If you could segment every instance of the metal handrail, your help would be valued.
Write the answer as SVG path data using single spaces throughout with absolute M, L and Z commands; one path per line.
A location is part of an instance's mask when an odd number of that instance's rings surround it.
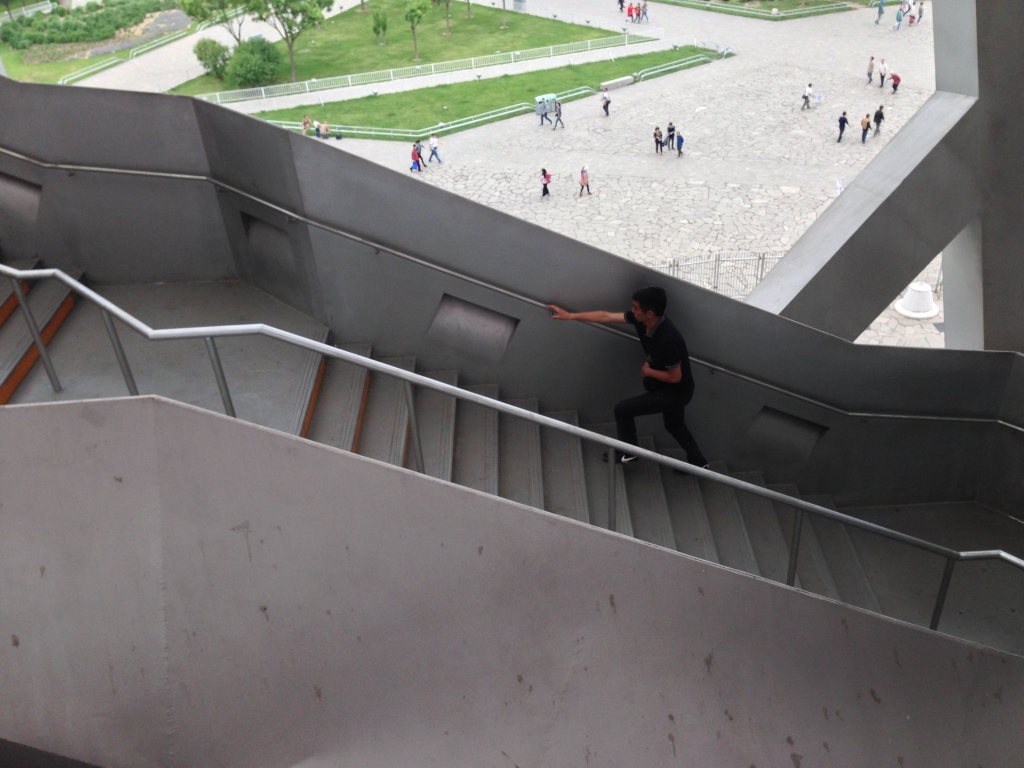
M 852 10 L 851 6 L 844 2 L 838 2 L 783 11 L 775 9 L 771 11 L 763 9 L 727 5 L 720 3 L 712 3 L 707 0 L 659 0 L 659 2 L 703 10 L 712 10 L 723 13 L 772 20 L 782 20 L 843 11 Z
M 962 560 L 1001 560 L 1024 571 L 1024 560 L 1002 550 L 958 551 L 843 514 L 836 511 L 728 476 L 723 475 L 490 398 L 320 342 L 264 324 L 252 324 L 155 329 L 58 269 L 19 270 L 0 264 L 0 273 L 10 280 L 40 356 L 43 360 L 55 391 L 61 391 L 48 352 L 22 293 L 21 280 L 55 278 L 96 305 L 103 317 L 129 392 L 137 395 L 134 379 L 109 316 L 114 316 L 150 341 L 202 339 L 206 344 L 227 416 L 235 416 L 224 372 L 215 344 L 215 338 L 257 335 L 270 338 L 401 380 L 405 383 L 414 454 L 419 472 L 425 473 L 422 446 L 413 403 L 412 385 L 419 386 L 585 440 L 590 440 L 606 447 L 610 458 L 617 452 L 626 452 L 667 467 L 795 508 L 797 515 L 791 539 L 787 585 L 794 587 L 804 511 L 942 556 L 947 562 L 929 627 L 937 630 L 955 563 Z M 608 518 L 610 531 L 616 531 L 616 461 L 608 460 Z
M 643 69 L 633 75 L 635 81 L 641 82 L 648 76 L 663 74 L 663 73 L 692 66 L 704 62 L 713 63 L 714 60 L 703 54 L 699 54 L 690 57 Z
M 303 214 L 276 204 L 209 176 L 203 175 L 78 165 L 47 162 L 0 146 L 0 153 L 45 169 L 75 172 L 86 172 L 204 182 L 209 183 L 219 190 L 232 193 L 285 216 L 291 221 L 307 225 L 371 248 L 377 252 L 386 252 L 396 257 L 535 307 L 546 309 L 547 303 L 441 265 L 311 218 Z M 1024 427 L 998 418 L 984 417 L 963 417 L 944 415 L 908 414 L 850 411 L 828 403 L 691 355 L 690 360 L 709 369 L 844 417 L 859 419 L 882 419 L 945 422 L 967 424 L 993 424 L 1024 433 Z M 602 325 L 593 325 L 595 329 L 634 341 L 636 336 Z

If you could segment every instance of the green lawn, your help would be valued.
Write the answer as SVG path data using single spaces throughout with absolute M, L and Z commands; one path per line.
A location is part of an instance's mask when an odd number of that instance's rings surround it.
M 107 59 L 117 58 L 128 59 L 129 52 L 125 51 L 89 59 L 74 59 L 34 64 L 25 64 L 22 59 L 22 52 L 13 50 L 8 45 L 0 45 L 0 56 L 8 75 L 12 79 L 26 82 L 55 84 L 64 76 Z
M 466 19 L 466 2 L 451 2 L 451 36 L 445 36 L 444 2 L 433 6 L 417 28 L 420 62 L 414 62 L 412 35 L 409 25 L 403 18 L 407 0 L 367 0 L 365 13 L 355 7 L 329 19 L 319 29 L 304 33 L 295 44 L 297 75 L 298 81 L 411 66 L 416 63 L 431 63 L 607 37 L 614 32 L 583 25 L 571 25 L 551 19 L 508 12 L 508 29 L 501 29 L 502 9 L 472 4 L 472 19 Z M 173 89 L 172 94 L 196 95 L 232 89 L 231 85 L 209 76 L 203 76 Z M 378 46 L 372 31 L 372 11 L 385 11 L 388 19 L 387 45 Z M 286 83 L 291 80 L 286 45 L 278 42 L 283 58 L 274 83 Z
M 693 7 L 716 12 L 729 13 L 750 18 L 769 18 L 756 15 L 742 13 L 743 9 L 753 9 L 770 12 L 774 8 L 778 8 L 779 12 L 833 5 L 837 2 L 846 2 L 846 0 L 652 0 L 656 2 Z M 865 4 L 869 0 L 852 0 Z M 834 10 L 820 11 L 820 13 L 838 12 Z M 783 20 L 790 17 L 780 17 L 776 20 Z M 811 13 L 806 15 L 819 15 Z
M 334 126 L 340 125 L 400 128 L 416 130 L 487 112 L 521 102 L 532 103 L 537 95 L 567 91 L 582 86 L 598 87 L 601 82 L 632 74 L 642 69 L 686 58 L 707 51 L 689 46 L 680 49 L 620 58 L 615 61 L 598 62 L 529 73 L 435 87 L 405 92 L 262 113 L 254 115 L 262 119 L 300 122 L 304 114 Z M 579 107 L 566 107 L 565 120 L 571 120 L 574 110 L 590 108 L 595 114 L 599 108 L 596 95 L 589 105 L 585 99 Z

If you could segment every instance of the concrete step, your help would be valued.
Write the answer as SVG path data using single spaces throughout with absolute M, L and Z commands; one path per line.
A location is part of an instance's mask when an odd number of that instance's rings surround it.
M 542 509 L 544 502 L 542 453 L 539 425 L 505 414 L 499 414 L 499 495 L 504 498 Z M 504 402 L 534 413 L 540 412 L 538 402 L 535 398 L 505 400 Z
M 318 341 L 327 340 L 327 327 L 240 280 L 197 283 L 171 283 L 94 287 L 97 292 L 153 328 L 196 327 L 211 325 L 263 323 Z M 309 410 L 310 398 L 322 356 L 260 335 L 220 338 L 215 342 L 238 418 L 291 434 L 299 434 Z M 98 308 L 83 300 L 48 347 L 64 391 L 54 394 L 41 365 L 31 371 L 10 401 L 19 403 L 118 397 L 128 393 Z M 220 413 L 225 411 L 207 351 L 202 339 L 150 341 L 114 321 L 140 394 L 155 394 Z
M 798 587 L 810 592 L 836 600 L 841 600 L 839 593 L 814 528 L 808 521 L 809 513 L 804 515 L 804 520 L 801 532 L 797 570 Z M 787 543 L 787 550 L 791 541 L 795 517 L 794 508 L 779 502 L 773 502 L 783 535 Z M 768 489 L 796 498 L 801 498 L 797 486 L 792 484 L 768 485 Z
M 39 353 L 23 314 L 19 309 L 15 312 L 22 317 L 11 315 L 0 329 L 0 405 L 13 402 L 15 393 L 32 372 Z M 44 280 L 35 282 L 26 296 L 29 307 L 44 343 L 49 347 L 51 341 L 68 316 L 76 302 L 69 287 L 56 280 Z M 54 393 L 44 367 L 38 366 L 49 395 L 59 394 Z M 12 287 L 8 299 L 17 306 L 17 300 Z M 64 377 L 61 370 L 57 368 L 57 374 L 63 385 Z
M 720 564 L 755 575 L 760 575 L 760 570 L 745 525 L 739 501 L 736 494 L 731 487 L 709 480 L 701 479 L 697 481 L 700 487 L 719 558 Z M 728 474 L 728 467 L 722 463 L 713 463 L 711 469 L 720 474 Z
M 675 550 L 676 544 L 659 465 L 642 459 L 635 464 L 624 468 L 624 474 L 633 530 L 637 538 L 668 549 Z M 654 437 L 644 436 L 639 439 L 640 448 L 655 451 Z
M 398 466 L 403 466 L 406 454 L 409 428 L 409 414 L 404 382 L 386 374 L 371 373 L 369 387 L 358 444 L 355 450 L 361 455 Z M 384 363 L 410 372 L 415 369 L 415 357 L 393 357 L 380 359 Z
M 608 483 L 609 465 L 602 459 L 606 450 L 604 446 L 594 442 L 584 440 L 582 444 L 588 503 L 592 524 L 608 530 Z M 616 532 L 630 537 L 634 536 L 625 484 L 623 465 L 612 465 L 611 471 L 615 472 L 615 488 Z M 614 424 L 592 424 L 585 426 L 588 430 L 610 437 L 616 434 Z
M 685 475 L 678 475 L 669 467 L 662 467 L 661 472 L 668 502 L 671 521 L 678 551 L 715 563 L 720 562 L 700 487 L 696 477 Z M 686 460 L 685 452 L 680 449 L 670 449 L 665 454 L 682 461 Z
M 499 485 L 499 420 L 497 411 L 463 401 L 458 404 L 456 415 L 455 448 L 452 479 L 457 484 L 494 495 L 498 495 Z M 494 399 L 498 399 L 499 389 L 497 384 L 486 384 L 467 387 L 468 391 Z
M 820 543 L 842 601 L 875 612 L 882 613 L 881 607 L 853 544 L 846 526 L 811 514 L 810 522 Z M 829 496 L 804 496 L 807 501 L 829 509 L 836 510 L 834 500 Z
M 558 514 L 586 523 L 590 523 L 582 445 L 579 438 L 551 429 L 541 429 L 542 460 L 544 471 L 544 507 L 547 511 Z M 546 412 L 545 416 L 575 426 L 579 426 L 576 411 Z
M 774 506 L 770 500 L 753 494 L 736 491 L 746 529 L 763 577 L 781 583 L 786 583 L 789 560 L 789 545 L 785 538 Z M 766 484 L 760 472 L 738 472 L 731 475 L 735 478 L 763 488 Z M 798 575 L 795 586 L 800 587 Z
M 352 450 L 357 443 L 369 385 L 369 377 L 367 369 L 329 357 L 325 362 L 324 373 L 309 429 L 306 436 L 310 440 L 346 450 Z M 372 345 L 368 343 L 339 345 L 340 349 L 369 358 L 372 352 Z
M 432 477 L 448 481 L 452 479 L 457 402 L 456 398 L 418 386 L 415 391 L 415 405 L 427 474 Z M 426 372 L 422 375 L 446 384 L 457 386 L 458 372 L 454 370 Z M 407 465 L 411 465 L 412 460 L 411 455 L 407 460 Z

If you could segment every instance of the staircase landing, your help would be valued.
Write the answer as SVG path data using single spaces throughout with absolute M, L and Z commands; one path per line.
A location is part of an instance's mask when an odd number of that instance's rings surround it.
M 328 336 L 326 327 L 256 289 L 239 281 L 196 283 L 174 283 L 99 287 L 94 290 L 153 328 L 192 327 L 210 325 L 263 323 L 322 342 Z M 299 434 L 322 357 L 271 339 L 255 336 L 220 338 L 216 343 L 238 418 L 292 434 Z M 64 390 L 54 394 L 42 365 L 35 365 L 9 402 L 28 403 L 123 396 L 128 392 L 97 306 L 82 300 L 47 347 Z M 198 340 L 149 341 L 115 320 L 117 329 L 140 394 L 156 394 L 221 413 L 224 409 L 204 341 Z

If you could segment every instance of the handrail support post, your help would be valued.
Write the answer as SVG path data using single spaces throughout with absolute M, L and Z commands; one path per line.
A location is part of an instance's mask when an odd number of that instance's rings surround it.
M 47 348 L 42 338 L 40 331 L 22 288 L 21 281 L 11 276 L 10 281 L 29 331 L 42 361 L 54 392 L 58 393 L 62 391 L 62 387 L 58 378 Z
M 606 446 L 607 451 L 608 465 L 608 529 L 613 532 L 616 531 L 616 514 L 617 510 L 616 497 L 616 473 L 615 450 Z
M 415 401 L 412 382 L 404 381 L 404 387 L 408 413 L 408 421 L 411 435 L 413 451 L 417 469 L 421 474 L 426 474 L 426 470 L 420 432 L 415 407 Z
M 937 630 L 946 598 L 954 567 L 956 561 L 952 557 L 947 557 L 942 579 L 930 623 L 930 630 Z
M 804 515 L 804 511 L 799 508 L 795 508 L 794 526 L 791 537 L 790 546 L 790 554 L 788 567 L 786 584 L 791 587 L 795 585 L 795 582 Z
M 130 368 L 117 331 L 109 312 L 104 309 L 100 309 L 100 312 L 128 390 L 131 396 L 138 396 L 139 392 L 137 386 Z
M 223 368 L 216 346 L 215 341 L 213 337 L 205 337 L 204 339 L 211 362 L 224 407 L 227 415 L 234 418 L 236 415 L 228 388 Z

